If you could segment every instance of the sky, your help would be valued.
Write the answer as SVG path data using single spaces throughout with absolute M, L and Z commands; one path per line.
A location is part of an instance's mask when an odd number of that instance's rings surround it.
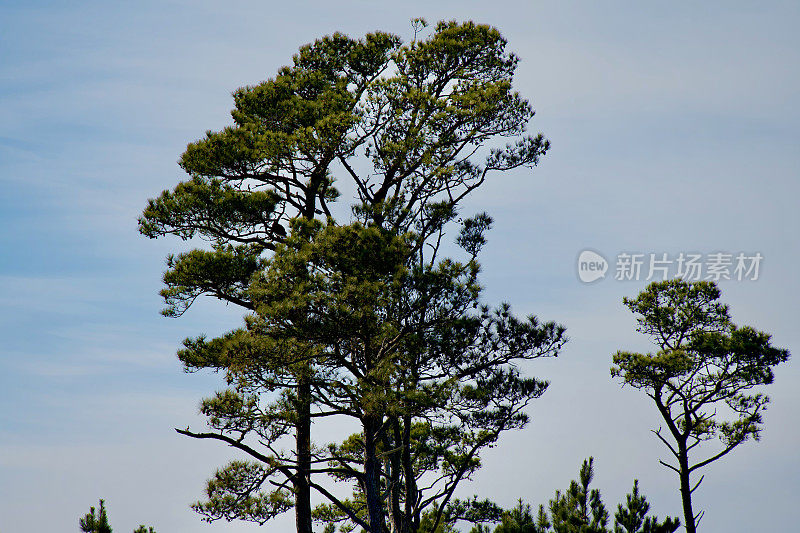
M 644 289 L 646 279 L 615 280 L 619 254 L 762 254 L 758 279 L 724 280 L 719 283 L 736 322 L 771 332 L 774 344 L 792 350 L 800 346 L 798 252 L 800 176 L 800 69 L 800 6 L 793 2 L 512 2 L 286 2 L 206 1 L 76 2 L 3 0 L 0 4 L 0 527 L 2 533 L 77 531 L 77 519 L 104 497 L 115 531 L 131 531 L 142 522 L 162 533 L 259 530 L 243 523 L 202 524 L 188 504 L 202 497 L 205 479 L 236 454 L 214 442 L 193 441 L 174 433 L 174 427 L 203 428 L 197 409 L 200 399 L 224 386 L 218 375 L 184 373 L 174 354 L 184 337 L 220 334 L 241 324 L 241 313 L 213 301 L 201 301 L 180 319 L 163 318 L 159 293 L 165 256 L 186 246 L 172 239 L 148 240 L 137 233 L 136 220 L 149 198 L 185 179 L 176 161 L 188 143 L 230 123 L 231 91 L 270 78 L 301 45 L 338 30 L 355 37 L 378 29 L 410 37 L 410 18 L 472 20 L 497 26 L 520 58 L 516 87 L 538 111 L 529 129 L 542 132 L 553 144 L 538 168 L 495 177 L 471 197 L 464 210 L 487 211 L 496 219 L 482 260 L 486 301 L 508 301 L 516 312 L 565 324 L 570 341 L 557 359 L 531 362 L 524 370 L 552 383 L 545 396 L 530 405 L 531 425 L 506 437 L 486 454 L 483 468 L 460 493 L 490 497 L 508 507 L 520 498 L 538 506 L 575 477 L 583 458 L 594 456 L 597 486 L 612 510 L 638 478 L 657 515 L 681 515 L 677 478 L 658 463 L 665 450 L 650 432 L 658 423 L 656 411 L 641 392 L 623 387 L 608 374 L 614 351 L 650 349 L 621 300 Z M 745 444 L 708 468 L 694 507 L 706 510 L 701 531 L 789 531 L 796 523 L 796 494 L 800 491 L 799 364 L 793 360 L 777 369 L 761 442 Z M 577 275 L 577 255 L 590 248 L 610 263 L 604 279 L 584 284 Z M 269 530 L 292 531 L 291 515 L 277 521 Z

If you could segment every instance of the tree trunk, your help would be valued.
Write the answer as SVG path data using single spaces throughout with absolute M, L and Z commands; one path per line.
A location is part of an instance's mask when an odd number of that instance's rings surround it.
M 365 492 L 369 521 L 370 533 L 384 533 L 385 523 L 381 493 L 380 478 L 380 461 L 377 456 L 377 443 L 380 420 L 372 415 L 365 415 L 363 421 L 365 448 L 364 462 L 365 484 Z
M 298 385 L 297 398 L 296 444 L 297 470 L 294 481 L 296 525 L 297 533 L 312 533 L 311 504 L 310 498 L 311 436 L 310 398 L 311 392 L 307 369 L 302 369 Z
M 386 432 L 386 449 L 393 451 L 389 454 L 388 461 L 388 475 L 390 502 L 390 533 L 405 533 L 407 529 L 405 525 L 407 521 L 400 508 L 400 500 L 403 489 L 401 485 L 401 454 L 399 448 L 401 440 L 401 432 L 399 422 L 395 417 L 392 421 L 392 438 L 387 437 L 390 433 Z
M 410 439 L 412 418 L 409 414 L 403 417 L 402 453 L 403 471 L 405 486 L 405 521 L 403 533 L 410 533 L 419 529 L 419 514 L 415 511 L 418 492 L 412 464 Z
M 312 371 L 310 365 L 306 363 L 300 365 L 298 378 L 297 399 L 296 444 L 297 466 L 296 476 L 294 481 L 295 499 L 295 513 L 297 533 L 312 533 L 311 501 L 310 494 L 311 444 L 311 418 L 310 414 L 311 402 L 311 389 L 310 380 Z M 316 194 L 316 188 L 312 186 L 306 196 L 306 203 L 302 216 L 308 220 L 312 220 L 315 216 Z M 314 182 L 318 188 L 319 180 L 314 178 Z
M 689 476 L 688 453 L 685 442 L 678 442 L 680 474 L 679 472 L 680 482 L 680 488 L 686 531 L 688 533 L 696 533 L 695 516 L 693 512 L 691 498 L 691 488 Z

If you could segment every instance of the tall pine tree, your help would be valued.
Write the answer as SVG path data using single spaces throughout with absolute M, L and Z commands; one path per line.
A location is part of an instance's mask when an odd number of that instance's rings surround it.
M 140 220 L 140 231 L 151 237 L 172 234 L 188 240 L 198 235 L 209 240 L 212 247 L 169 257 L 163 293 L 168 315 L 179 316 L 204 293 L 256 313 L 247 327 L 217 339 L 188 339 L 179 355 L 188 370 L 208 368 L 223 371 L 232 387 L 203 402 L 213 432 L 179 431 L 187 436 L 217 439 L 245 451 L 256 463 L 235 463 L 217 473 L 208 486 L 209 501 L 195 507 L 210 520 L 239 518 L 263 522 L 294 505 L 298 531 L 311 530 L 310 489 L 336 502 L 314 475 L 354 476 L 365 488 L 366 520 L 342 501 L 336 508 L 365 529 L 382 532 L 388 505 L 393 528 L 415 531 L 423 507 L 436 503 L 440 520 L 457 484 L 478 466 L 476 451 L 495 442 L 500 431 L 524 425 L 523 405 L 544 391 L 544 383 L 518 376 L 513 360 L 555 353 L 564 339 L 559 327 L 514 319 L 505 307 L 458 319 L 465 304 L 475 304 L 477 264 L 474 259 L 489 219 L 480 216 L 464 222 L 463 242 L 472 258 L 462 265 L 439 260 L 438 249 L 449 223 L 457 219 L 459 203 L 493 172 L 535 165 L 548 146 L 547 140 L 523 133 L 533 110 L 511 87 L 517 60 L 498 31 L 485 25 L 440 23 L 428 38 L 404 44 L 397 37 L 377 32 L 357 41 L 338 34 L 305 47 L 275 79 L 235 92 L 234 125 L 188 146 L 180 163 L 192 178 L 151 201 Z M 348 309 L 340 315 L 371 335 L 349 343 L 346 327 L 309 328 L 315 315 L 292 300 L 303 293 L 304 274 L 297 264 L 301 254 L 315 254 L 327 276 L 314 277 L 320 287 L 341 287 L 343 275 L 357 282 L 340 296 L 355 298 L 357 307 L 343 298 L 324 298 L 321 304 Z M 362 474 L 352 472 L 349 461 L 320 453 L 311 446 L 311 421 L 318 416 L 354 415 L 363 426 Z M 342 363 L 361 356 L 354 375 L 369 377 L 356 382 L 358 409 L 343 413 L 328 394 L 352 396 L 345 388 L 331 387 L 333 360 Z M 350 181 L 356 190 L 352 223 L 339 227 L 333 216 L 336 177 Z M 416 473 L 431 469 L 430 463 L 447 471 L 445 486 L 421 503 L 416 494 Z M 471 424 L 471 437 L 453 436 L 445 447 L 412 458 L 411 447 L 448 435 L 456 420 Z M 457 369 L 454 383 L 443 369 L 444 359 L 480 355 L 486 350 L 481 363 Z M 403 334 L 376 358 L 370 355 L 378 338 L 390 344 L 393 327 Z M 422 376 L 396 370 L 413 368 L 414 358 L 433 361 Z M 437 381 L 433 407 L 425 404 L 426 380 Z M 295 439 L 294 453 L 286 454 L 277 444 L 284 436 Z M 399 256 L 385 257 L 381 248 L 391 242 L 403 249 Z M 414 419 L 438 411 L 437 424 L 421 425 Z M 392 445 L 387 464 L 379 464 L 377 449 Z M 461 331 L 472 332 L 471 344 L 451 343 Z M 503 148 L 490 148 L 487 144 L 505 136 L 515 141 Z M 435 325 L 441 296 L 458 298 L 444 303 L 444 318 Z M 271 491 L 261 492 L 261 485 L 273 476 L 282 478 Z M 257 438 L 265 447 L 259 451 L 247 444 L 247 437 Z M 284 274 L 290 277 L 283 294 L 275 294 Z M 349 266 L 336 252 L 362 260 Z M 493 405 L 492 416 L 480 414 L 481 406 Z M 387 504 L 382 495 L 386 482 L 392 493 Z M 411 288 L 411 297 L 397 290 Z

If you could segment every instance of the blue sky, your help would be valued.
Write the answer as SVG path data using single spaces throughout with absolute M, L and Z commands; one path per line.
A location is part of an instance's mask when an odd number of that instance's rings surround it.
M 622 388 L 608 376 L 611 354 L 619 348 L 648 349 L 620 300 L 641 290 L 645 282 L 605 280 L 586 286 L 576 278 L 575 258 L 587 247 L 613 258 L 618 252 L 759 252 L 765 257 L 758 282 L 723 282 L 723 296 L 736 320 L 774 333 L 775 344 L 793 349 L 800 344 L 797 331 L 800 254 L 797 247 L 799 178 L 800 9 L 795 3 L 683 2 L 647 6 L 618 2 L 445 2 L 429 3 L 182 1 L 122 3 L 7 1 L 0 4 L 0 437 L 0 532 L 77 531 L 77 518 L 101 497 L 106 498 L 115 530 L 128 531 L 145 522 L 164 532 L 256 530 L 243 524 L 205 526 L 186 506 L 201 496 L 205 479 L 233 453 L 212 444 L 181 439 L 171 428 L 202 423 L 195 414 L 199 399 L 222 385 L 214 375 L 184 375 L 173 353 L 184 336 L 220 333 L 240 324 L 241 314 L 212 302 L 202 302 L 180 320 L 161 318 L 158 291 L 166 254 L 182 246 L 173 240 L 151 241 L 136 234 L 136 219 L 148 199 L 183 178 L 175 162 L 187 143 L 229 123 L 232 90 L 270 77 L 303 44 L 338 30 L 356 36 L 378 29 L 409 36 L 411 18 L 475 20 L 498 26 L 521 59 L 517 86 L 538 111 L 531 128 L 544 133 L 554 145 L 538 169 L 499 177 L 471 198 L 469 209 L 488 211 L 496 220 L 483 262 L 487 301 L 509 300 L 517 311 L 564 323 L 572 340 L 560 359 L 533 364 L 529 371 L 552 382 L 551 389 L 531 407 L 532 424 L 487 454 L 484 468 L 464 493 L 491 495 L 507 506 L 520 497 L 539 505 L 574 477 L 583 458 L 594 454 L 598 484 L 610 506 L 621 500 L 637 476 L 659 515 L 680 513 L 676 479 L 656 462 L 664 453 L 650 431 L 657 415 L 641 394 Z M 792 361 L 778 369 L 762 443 L 745 445 L 710 468 L 697 498 L 706 531 L 788 530 L 795 523 L 794 504 L 800 487 L 798 363 Z

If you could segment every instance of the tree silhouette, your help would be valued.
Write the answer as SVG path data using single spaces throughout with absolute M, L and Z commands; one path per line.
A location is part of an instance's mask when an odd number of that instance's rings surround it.
M 721 458 L 746 441 L 759 439 L 762 426 L 762 414 L 769 400 L 763 393 L 750 393 L 753 388 L 773 382 L 773 367 L 789 359 L 789 351 L 771 346 L 770 335 L 750 327 L 737 327 L 730 319 L 728 306 L 719 303 L 720 291 L 716 284 L 707 281 L 691 282 L 676 279 L 652 283 L 634 299 L 624 298 L 625 305 L 637 315 L 638 331 L 650 336 L 659 350 L 653 355 L 620 351 L 613 356 L 612 376 L 621 377 L 624 384 L 643 390 L 654 402 L 667 431 L 663 432 L 661 427 L 652 431 L 669 451 L 676 463 L 659 462 L 678 475 L 685 522 L 688 533 L 694 533 L 703 513 L 694 513 L 691 496 L 703 480 L 703 476 L 692 486 L 691 474 Z M 722 445 L 703 458 L 693 459 L 701 444 L 716 440 Z

